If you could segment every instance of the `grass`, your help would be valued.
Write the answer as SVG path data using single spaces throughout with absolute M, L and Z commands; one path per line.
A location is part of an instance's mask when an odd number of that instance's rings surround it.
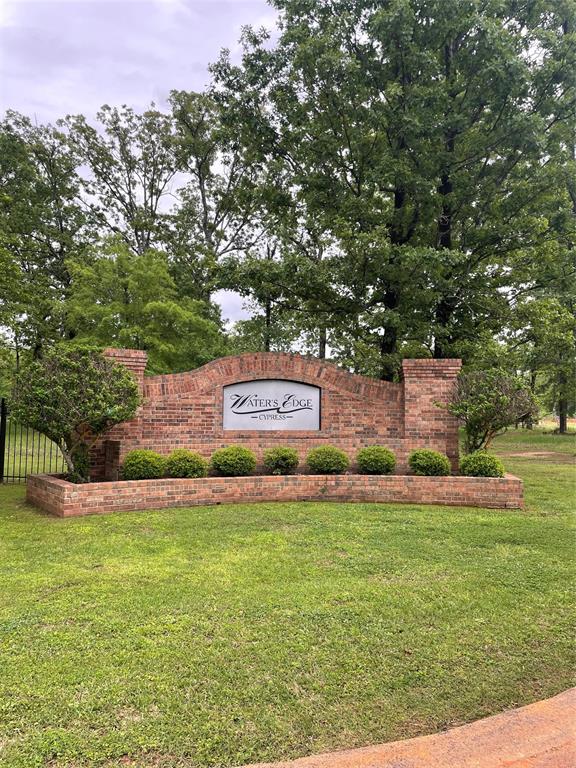
M 567 435 L 554 434 L 551 429 L 538 427 L 531 430 L 510 430 L 503 435 L 497 438 L 493 446 L 496 453 L 526 452 L 550 452 L 576 456 L 576 432 L 572 428 Z
M 260 504 L 135 513 L 64 520 L 41 515 L 25 505 L 21 486 L 0 488 L 0 765 L 12 768 L 106 766 L 213 767 L 284 758 L 424 734 L 552 695 L 573 684 L 574 471 L 566 461 L 545 463 L 533 458 L 506 459 L 507 468 L 525 478 L 528 506 L 524 512 L 370 504 Z M 507 452 L 511 436 L 499 440 L 496 449 Z M 554 437 L 550 445 L 564 447 L 563 438 Z

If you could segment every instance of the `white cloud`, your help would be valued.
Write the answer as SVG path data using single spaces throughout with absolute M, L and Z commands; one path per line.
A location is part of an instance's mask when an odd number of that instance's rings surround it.
M 251 312 L 246 309 L 246 300 L 236 292 L 228 290 L 219 290 L 213 296 L 213 300 L 220 305 L 222 312 L 222 317 L 227 327 L 231 327 L 233 323 L 239 320 L 244 320 L 250 318 Z
M 102 104 L 127 104 L 137 109 L 144 109 L 151 100 L 163 105 L 171 89 L 202 90 L 210 80 L 208 65 L 217 59 L 221 49 L 235 44 L 242 24 L 269 25 L 274 18 L 265 0 L 0 0 L 0 112 L 9 108 L 35 116 L 41 122 L 54 120 L 68 113 L 84 113 L 92 120 L 95 110 Z
M 186 0 L 154 0 L 152 1 L 160 5 L 168 8 L 172 10 L 181 10 L 188 11 Z
M 188 0 L 153 0 L 151 1 L 173 20 L 177 16 L 179 22 L 184 22 L 185 17 L 190 18 L 193 14 L 192 8 L 195 3 Z
M 7 27 L 15 25 L 16 17 L 16 3 L 12 0 L 0 0 L 0 27 Z

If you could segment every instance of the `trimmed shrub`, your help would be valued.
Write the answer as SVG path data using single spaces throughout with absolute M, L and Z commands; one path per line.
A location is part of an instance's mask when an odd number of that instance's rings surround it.
M 293 448 L 287 447 L 276 447 L 265 451 L 263 457 L 264 466 L 274 475 L 284 475 L 293 474 L 299 463 L 299 459 L 297 451 Z
M 125 456 L 122 468 L 122 479 L 127 480 L 156 479 L 162 477 L 164 473 L 165 462 L 165 458 L 153 450 L 137 449 L 129 452 Z
M 185 449 L 175 449 L 166 459 L 164 473 L 166 477 L 177 478 L 193 478 L 206 477 L 208 472 L 208 462 L 198 453 Z
M 306 459 L 308 467 L 316 474 L 340 474 L 346 471 L 350 463 L 349 459 L 345 452 L 333 446 L 321 446 L 311 450 L 308 454 Z
M 360 473 L 378 475 L 389 474 L 394 470 L 396 463 L 395 455 L 391 450 L 383 446 L 368 446 L 359 450 L 357 456 L 357 463 Z
M 408 463 L 414 474 L 424 476 L 445 476 L 450 474 L 451 468 L 450 462 L 447 456 L 440 452 L 429 449 L 418 449 L 411 452 L 408 459 Z
M 225 476 L 243 476 L 250 475 L 256 469 L 256 456 L 252 451 L 242 446 L 237 446 L 234 445 L 223 448 L 217 449 L 213 454 L 210 462 L 212 469 L 220 475 Z
M 483 451 L 479 451 L 468 455 L 463 458 L 460 463 L 460 473 L 465 476 L 482 477 L 503 477 L 505 472 L 503 464 L 498 458 Z

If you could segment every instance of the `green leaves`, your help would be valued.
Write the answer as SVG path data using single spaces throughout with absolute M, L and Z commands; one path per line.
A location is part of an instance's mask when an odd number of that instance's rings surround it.
M 290 287 L 311 320 L 320 325 L 317 285 L 301 272 L 288 269 L 301 232 L 319 231 L 332 248 L 322 280 L 330 286 L 321 315 L 339 359 L 361 371 L 393 377 L 405 343 L 417 342 L 438 357 L 454 355 L 480 334 L 500 332 L 506 320 L 513 287 L 526 277 L 518 267 L 529 249 L 543 248 L 557 233 L 550 224 L 555 211 L 566 211 L 568 201 L 551 182 L 553 170 L 566 161 L 557 135 L 563 135 L 575 111 L 564 89 L 571 77 L 564 64 L 574 56 L 564 39 L 563 11 L 534 6 L 525 9 L 509 2 L 475 5 L 452 0 L 441 4 L 418 0 L 389 3 L 339 0 L 328 5 L 317 0 L 278 0 L 280 35 L 273 47 L 264 35 L 245 33 L 242 66 L 234 66 L 223 56 L 213 70 L 216 82 L 214 93 L 245 151 L 274 171 L 267 182 L 286 191 L 281 207 L 274 196 L 266 195 L 267 226 L 279 243 L 279 264 L 285 265 Z M 364 369 L 362 357 L 342 351 L 369 347 L 382 362 Z M 275 302 L 288 302 L 287 280 L 277 277 Z M 256 294 L 262 285 L 255 272 L 245 282 Z
M 98 127 L 89 124 L 83 115 L 69 116 L 61 123 L 67 132 L 68 141 L 75 147 L 88 172 L 82 179 L 85 203 L 92 217 L 107 234 L 118 233 L 132 252 L 141 255 L 147 250 L 158 246 L 166 234 L 167 223 L 163 203 L 170 190 L 170 185 L 177 171 L 172 121 L 170 116 L 155 109 L 154 105 L 140 115 L 128 107 L 114 108 L 104 105 L 97 115 Z
M 79 338 L 148 349 L 152 371 L 180 370 L 200 364 L 225 350 L 212 295 L 221 288 L 246 296 L 256 316 L 236 328 L 234 342 L 247 349 L 302 349 L 330 355 L 359 373 L 395 379 L 404 354 L 462 357 L 475 364 L 507 336 L 509 358 L 543 367 L 538 375 L 554 381 L 545 394 L 566 417 L 572 397 L 566 360 L 562 357 L 560 377 L 555 377 L 531 336 L 543 338 L 525 299 L 556 299 L 574 316 L 575 158 L 574 142 L 576 47 L 570 4 L 460 1 L 276 0 L 280 34 L 274 39 L 264 30 L 243 29 L 241 64 L 233 64 L 225 51 L 211 68 L 213 83 L 205 93 L 171 91 L 169 112 L 103 106 L 94 122 L 70 115 L 56 126 L 39 127 L 12 112 L 0 126 L 0 288 L 0 320 L 12 347 L 38 355 L 55 340 Z
M 77 172 L 77 156 L 60 132 L 52 126 L 37 126 L 27 118 L 14 112 L 8 112 L 0 127 L 0 245 L 1 285 L 0 320 L 5 331 L 17 349 L 28 348 L 39 350 L 45 343 L 73 336 L 73 330 L 63 309 L 70 282 L 67 260 L 72 259 L 80 261 L 84 258 L 87 240 L 91 235 L 91 226 L 79 201 L 80 178 Z
M 177 287 L 169 272 L 168 260 L 162 252 L 148 251 L 141 255 L 134 255 L 119 239 L 108 242 L 107 251 L 88 266 L 71 265 L 73 280 L 68 310 L 77 330 L 78 338 L 86 341 L 95 340 L 98 344 L 147 350 L 149 357 L 149 369 L 156 373 L 190 370 L 225 352 L 225 343 L 217 323 L 210 317 L 207 306 L 202 302 L 178 297 Z
M 467 454 L 487 448 L 496 436 L 503 433 L 509 427 L 522 421 L 536 418 L 538 414 L 537 404 L 528 386 L 518 377 L 509 375 L 500 370 L 494 369 L 485 371 L 474 371 L 460 374 L 457 385 L 448 407 L 449 412 L 458 418 L 464 426 L 466 435 L 465 448 Z
M 25 424 L 45 435 L 60 446 L 72 477 L 78 476 L 81 481 L 88 481 L 87 451 L 99 436 L 113 425 L 133 418 L 140 401 L 138 384 L 128 369 L 107 359 L 96 348 L 70 345 L 61 345 L 46 352 L 42 359 L 29 363 L 19 374 L 16 381 L 11 409 L 15 417 Z

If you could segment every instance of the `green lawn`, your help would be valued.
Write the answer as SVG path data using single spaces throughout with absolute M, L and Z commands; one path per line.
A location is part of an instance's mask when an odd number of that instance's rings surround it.
M 565 460 L 542 462 L 534 458 L 506 459 L 508 469 L 526 478 L 528 507 L 524 512 L 391 505 L 315 504 L 261 504 L 136 513 L 64 520 L 43 516 L 24 505 L 22 486 L 0 488 L 0 766 L 30 768 L 229 766 L 245 762 L 283 758 L 423 734 L 555 694 L 573 684 L 574 570 L 574 467 Z M 565 438 L 552 437 L 545 450 L 564 450 Z M 510 436 L 496 444 L 503 453 L 518 448 L 521 436 L 510 450 Z
M 496 452 L 554 452 L 576 456 L 576 432 L 572 430 L 566 435 L 561 436 L 553 433 L 551 429 L 535 428 L 531 430 L 511 430 L 497 438 L 493 446 Z

